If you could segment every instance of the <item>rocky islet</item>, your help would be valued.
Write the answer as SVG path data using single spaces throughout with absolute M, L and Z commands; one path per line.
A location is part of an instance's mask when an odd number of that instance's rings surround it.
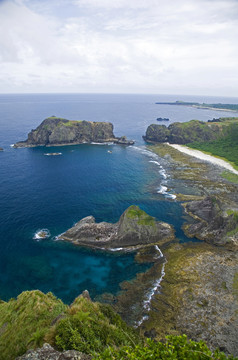
M 69 120 L 53 116 L 46 119 L 35 129 L 28 134 L 27 140 L 17 142 L 14 146 L 14 148 L 44 146 L 55 146 L 72 145 L 96 142 L 100 143 L 107 142 L 112 142 L 116 144 L 127 145 L 133 145 L 135 141 L 126 139 L 126 136 L 118 137 L 114 136 L 112 123 L 106 122 L 79 121 Z

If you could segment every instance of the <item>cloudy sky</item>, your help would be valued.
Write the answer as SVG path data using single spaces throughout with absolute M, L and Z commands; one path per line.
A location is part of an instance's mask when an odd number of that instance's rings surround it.
M 0 0 L 0 93 L 51 92 L 137 93 L 214 95 L 229 96 L 238 96 L 238 0 Z

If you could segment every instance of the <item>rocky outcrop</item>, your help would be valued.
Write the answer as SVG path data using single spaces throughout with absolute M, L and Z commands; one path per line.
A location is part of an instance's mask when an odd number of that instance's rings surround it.
M 188 237 L 196 237 L 201 240 L 203 240 L 211 244 L 217 245 L 224 246 L 229 249 L 234 250 L 238 250 L 238 211 L 233 209 L 223 209 L 221 201 L 215 197 L 209 196 L 204 199 L 199 201 L 192 201 L 184 204 L 186 212 L 196 220 L 193 224 L 186 224 L 183 228 L 185 232 Z
M 142 329 L 148 333 L 153 330 L 156 334 L 156 340 L 162 339 L 167 335 L 176 335 L 187 334 L 188 337 L 196 341 L 203 340 L 213 349 L 218 348 L 226 353 L 238 356 L 238 339 L 237 335 L 238 317 L 238 253 L 229 251 L 223 248 L 214 246 L 204 243 L 190 243 L 185 244 L 171 244 L 164 252 L 167 259 L 165 267 L 165 274 L 161 285 L 162 289 L 160 293 L 156 294 L 152 302 L 152 307 L 148 321 L 142 324 Z
M 196 141 L 209 141 L 217 139 L 223 135 L 222 127 L 214 123 L 208 123 L 201 121 L 196 120 L 192 120 L 184 123 L 179 123 L 177 122 L 172 124 L 167 127 L 163 125 L 152 124 L 147 128 L 145 137 L 143 136 L 144 140 L 150 142 L 160 142 L 158 143 L 168 142 L 172 144 L 187 144 Z
M 14 148 L 25 147 L 48 146 L 71 145 L 84 143 L 99 142 L 99 143 L 106 142 L 112 142 L 120 144 L 130 145 L 135 142 L 131 140 L 127 140 L 125 136 L 119 138 L 114 136 L 113 131 L 113 125 L 108 122 L 75 121 L 58 118 L 53 116 L 44 120 L 37 128 L 29 133 L 26 141 L 21 141 L 14 144 Z
M 3 151 L 4 150 L 1 146 L 0 149 L 0 151 Z
M 75 350 L 68 350 L 63 352 L 59 352 L 49 345 L 49 344 L 45 343 L 42 347 L 35 350 L 28 350 L 23 356 L 17 357 L 17 359 L 15 360 L 90 360 L 92 357 Z
M 118 222 L 114 224 L 104 222 L 98 223 L 95 222 L 95 218 L 91 216 L 84 218 L 77 223 L 70 229 L 58 237 L 61 239 L 67 240 L 79 245 L 93 247 L 109 249 L 119 248 L 138 247 L 159 243 L 160 245 L 173 239 L 174 237 L 174 231 L 171 225 L 156 220 L 136 206 L 130 206 L 121 216 Z

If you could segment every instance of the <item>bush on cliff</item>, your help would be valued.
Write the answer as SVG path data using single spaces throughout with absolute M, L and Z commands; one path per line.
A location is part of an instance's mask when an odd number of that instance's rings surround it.
M 103 353 L 94 357 L 94 360 L 119 360 L 123 359 L 128 360 L 144 360 L 148 359 L 153 360 L 218 360 L 224 360 L 228 359 L 233 360 L 238 359 L 231 356 L 227 356 L 223 353 L 218 350 L 212 351 L 208 349 L 207 345 L 202 341 L 198 342 L 192 341 L 187 339 L 186 334 L 181 336 L 168 336 L 165 343 L 160 342 L 156 342 L 150 339 L 147 339 L 146 346 L 138 345 L 134 347 L 126 346 L 117 349 L 110 347 L 106 349 Z

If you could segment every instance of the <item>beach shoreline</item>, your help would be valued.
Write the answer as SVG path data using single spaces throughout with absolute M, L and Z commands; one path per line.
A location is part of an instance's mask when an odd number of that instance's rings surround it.
M 228 162 L 224 160 L 218 158 L 211 155 L 209 155 L 199 150 L 191 149 L 184 145 L 165 143 L 168 145 L 181 152 L 190 156 L 195 157 L 201 160 L 209 162 L 213 164 L 224 168 L 228 170 L 237 175 L 238 175 L 238 171 L 234 169 L 232 165 Z

